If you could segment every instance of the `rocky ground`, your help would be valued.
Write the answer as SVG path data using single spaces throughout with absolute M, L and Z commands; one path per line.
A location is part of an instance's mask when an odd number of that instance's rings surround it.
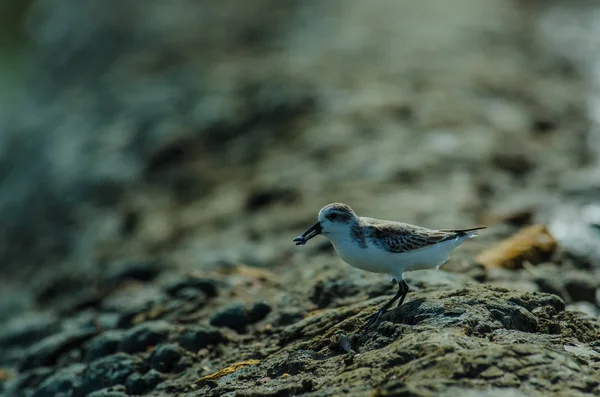
M 26 10 L 30 52 L 21 95 L 0 113 L 0 248 L 3 276 L 0 281 L 0 391 L 8 396 L 394 396 L 600 396 L 600 133 L 598 129 L 597 18 L 600 9 L 593 1 L 477 0 L 282 2 L 278 0 L 196 2 L 127 1 L 35 1 Z M 376 327 L 361 333 L 363 320 L 396 292 L 385 276 L 365 273 L 343 264 L 323 237 L 297 248 L 291 240 L 313 223 L 321 206 L 334 201 L 348 202 L 360 215 L 399 220 L 435 228 L 463 228 L 485 223 L 490 227 L 460 247 L 439 271 L 419 271 L 405 275 L 411 290 L 404 305 L 387 313 Z

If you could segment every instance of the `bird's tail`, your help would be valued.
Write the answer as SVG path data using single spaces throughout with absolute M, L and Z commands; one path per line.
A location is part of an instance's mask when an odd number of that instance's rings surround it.
M 476 231 L 480 230 L 485 229 L 488 227 L 486 226 L 481 226 L 477 227 L 462 229 L 447 229 L 441 230 L 439 231 L 447 232 L 456 233 L 457 237 L 462 237 L 464 236 L 473 237 L 477 235 Z

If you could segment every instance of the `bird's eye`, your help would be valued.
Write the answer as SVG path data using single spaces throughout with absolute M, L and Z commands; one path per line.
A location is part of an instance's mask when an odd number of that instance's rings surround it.
M 332 213 L 328 215 L 329 220 L 333 221 L 334 220 L 337 218 L 337 214 L 336 213 Z

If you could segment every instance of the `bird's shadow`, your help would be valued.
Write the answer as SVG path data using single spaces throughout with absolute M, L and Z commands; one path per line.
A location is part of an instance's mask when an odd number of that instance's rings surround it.
M 421 321 L 416 319 L 422 312 L 421 307 L 425 301 L 422 297 L 417 299 L 406 302 L 401 306 L 390 310 L 382 316 L 381 320 L 399 324 L 414 325 Z

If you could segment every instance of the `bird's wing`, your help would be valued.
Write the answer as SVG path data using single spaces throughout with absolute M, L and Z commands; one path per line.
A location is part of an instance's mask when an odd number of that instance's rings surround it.
M 392 223 L 383 223 L 366 226 L 366 231 L 367 237 L 371 243 L 386 251 L 394 253 L 401 253 L 416 250 L 450 239 L 461 236 L 455 231 L 449 231 L 433 230 L 408 224 L 397 222 Z

